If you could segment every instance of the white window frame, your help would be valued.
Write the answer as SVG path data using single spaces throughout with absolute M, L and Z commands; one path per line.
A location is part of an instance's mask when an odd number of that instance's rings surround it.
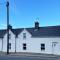
M 26 33 L 23 33 L 23 39 L 26 39 Z
M 41 43 L 41 51 L 45 51 L 45 43 Z
M 23 50 L 26 50 L 27 49 L 26 45 L 28 44 L 24 43 L 23 44 Z

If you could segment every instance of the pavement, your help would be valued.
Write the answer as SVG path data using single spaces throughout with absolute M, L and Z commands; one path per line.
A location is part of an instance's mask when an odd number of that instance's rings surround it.
M 5 53 L 0 53 L 0 56 L 21 56 L 34 57 L 42 57 L 46 58 L 44 57 L 49 58 L 56 58 L 60 57 L 60 55 L 47 54 L 35 53 L 9 53 L 8 55 Z
M 15 53 L 9 53 L 7 56 L 7 53 L 2 53 L 1 51 L 0 56 L 0 60 L 60 60 L 60 55 L 56 55 L 48 54 L 34 53 L 21 53 L 23 52 Z
M 44 54 L 32 53 L 27 53 L 29 54 L 25 53 L 22 53 L 18 54 L 10 54 L 10 56 L 25 56 L 36 57 L 46 57 L 50 58 L 51 57 L 52 58 L 56 58 L 60 56 L 56 55 L 48 54 Z
M 3 56 L 0 56 L 0 60 L 60 60 L 60 58 L 51 58 L 47 57 L 49 58 L 45 57 L 42 57 L 38 56 L 40 57 L 30 56 L 19 56 L 21 55 L 17 56 L 11 56 L 13 55 L 9 56 L 11 55 L 7 55 Z

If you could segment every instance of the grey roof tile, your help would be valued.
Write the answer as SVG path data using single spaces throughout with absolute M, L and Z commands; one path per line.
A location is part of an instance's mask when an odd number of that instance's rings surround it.
M 0 38 L 3 38 L 5 34 L 6 32 L 7 34 L 7 30 L 3 29 L 5 30 L 0 30 Z
M 33 37 L 51 37 L 56 36 L 60 36 L 60 26 L 50 26 L 48 27 L 41 27 L 37 30 L 34 29 L 36 28 L 27 28 L 27 30 L 31 33 Z
M 39 29 L 38 30 L 33 27 L 31 28 L 26 28 L 26 29 L 32 36 L 33 37 L 60 37 L 60 26 L 50 26 L 46 27 L 39 27 Z M 23 28 L 19 28 L 17 29 L 11 29 L 11 30 L 16 36 L 17 38 L 18 34 L 19 34 L 25 29 Z M 0 30 L 0 38 L 4 36 L 7 31 L 5 30 Z
M 19 33 L 20 34 L 22 32 L 23 28 L 17 28 L 19 29 L 14 29 L 10 30 L 16 35 L 17 38 Z

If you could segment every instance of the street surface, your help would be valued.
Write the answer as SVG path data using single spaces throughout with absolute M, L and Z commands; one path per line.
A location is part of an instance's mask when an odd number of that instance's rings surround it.
M 0 56 L 0 60 L 60 60 L 60 57 L 46 57 L 34 56 L 11 56 L 8 55 L 4 56 Z

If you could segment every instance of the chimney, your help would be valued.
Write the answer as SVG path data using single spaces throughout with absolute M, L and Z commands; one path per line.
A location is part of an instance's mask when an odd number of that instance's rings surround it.
M 39 29 L 39 22 L 37 20 L 35 23 L 35 29 Z

